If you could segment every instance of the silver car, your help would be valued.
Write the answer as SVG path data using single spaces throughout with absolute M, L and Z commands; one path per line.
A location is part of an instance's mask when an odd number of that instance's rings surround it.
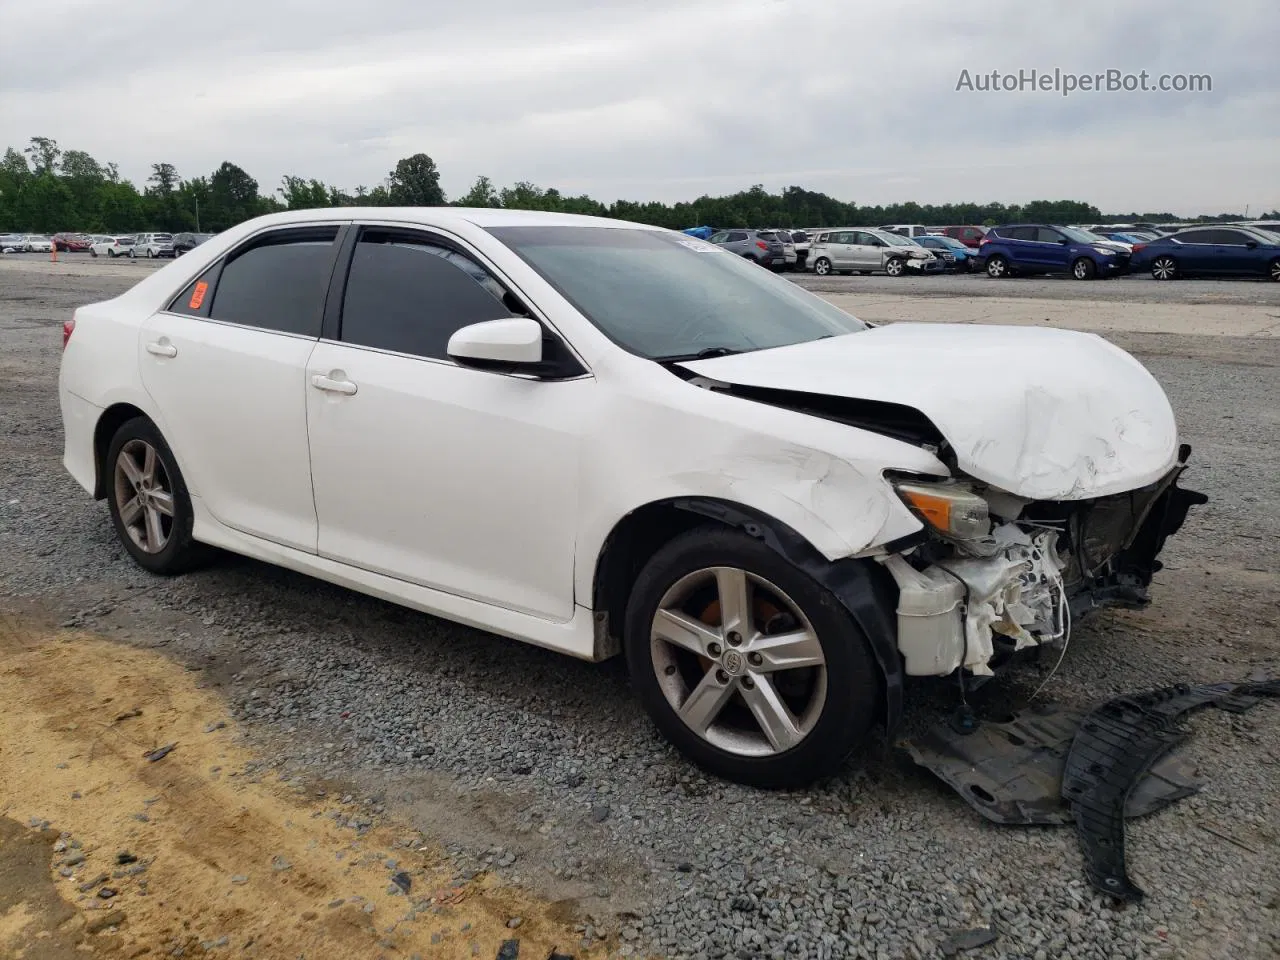
M 782 242 L 773 232 L 747 229 L 732 229 L 717 232 L 709 238 L 709 242 L 722 246 L 729 251 L 740 255 L 770 269 L 784 270 L 786 259 L 785 250 Z
M 148 233 L 136 235 L 134 246 L 130 249 L 128 254 L 130 258 L 144 257 L 148 258 L 167 257 L 174 258 L 173 236 L 167 233 Z
M 820 232 L 813 240 L 810 252 L 814 272 L 820 276 L 857 271 L 864 274 L 883 272 L 892 277 L 901 276 L 909 272 L 934 272 L 942 269 L 943 263 L 928 250 L 915 244 L 901 236 L 867 228 L 842 228 Z

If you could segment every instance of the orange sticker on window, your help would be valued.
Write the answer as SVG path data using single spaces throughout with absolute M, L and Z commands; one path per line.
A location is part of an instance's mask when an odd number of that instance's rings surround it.
M 199 309 L 205 297 L 208 287 L 208 282 L 200 281 L 195 285 L 192 296 L 189 302 L 189 308 L 193 310 Z

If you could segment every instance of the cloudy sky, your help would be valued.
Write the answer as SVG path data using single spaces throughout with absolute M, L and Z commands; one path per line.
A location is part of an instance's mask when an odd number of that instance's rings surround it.
M 503 185 L 520 179 L 598 198 L 675 201 L 762 184 L 771 189 L 797 184 L 860 203 L 1081 199 L 1109 210 L 1167 210 L 1179 214 L 1280 208 L 1280 81 L 1274 1 L 1082 0 L 1056 5 L 1013 0 L 168 0 L 0 0 L 0 145 L 20 146 L 38 134 L 119 164 L 122 173 L 140 183 L 156 160 L 174 163 L 183 177 L 209 173 L 225 159 L 240 164 L 268 191 L 290 173 L 349 188 L 380 183 L 399 158 L 423 150 L 437 160 L 447 195 L 460 195 L 480 173 Z M 1056 69 L 1078 74 L 1106 71 L 1212 75 L 1212 92 L 957 92 L 960 75 Z

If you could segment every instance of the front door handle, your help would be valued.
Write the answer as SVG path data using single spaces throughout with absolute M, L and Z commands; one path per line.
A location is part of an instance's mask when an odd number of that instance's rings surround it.
M 312 386 L 323 391 L 337 393 L 350 396 L 356 394 L 358 389 L 354 382 L 343 379 L 335 379 L 321 375 L 312 375 L 311 380 Z
M 164 340 L 157 342 L 148 342 L 146 345 L 146 351 L 154 355 L 171 358 L 176 356 L 178 351 L 176 347 Z

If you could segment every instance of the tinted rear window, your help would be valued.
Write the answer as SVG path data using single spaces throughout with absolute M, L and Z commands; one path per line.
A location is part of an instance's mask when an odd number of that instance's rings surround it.
M 294 334 L 319 337 L 324 301 L 332 266 L 333 248 L 338 226 L 277 233 L 261 239 L 248 249 L 235 255 L 223 268 L 216 287 L 210 313 L 213 319 Z

